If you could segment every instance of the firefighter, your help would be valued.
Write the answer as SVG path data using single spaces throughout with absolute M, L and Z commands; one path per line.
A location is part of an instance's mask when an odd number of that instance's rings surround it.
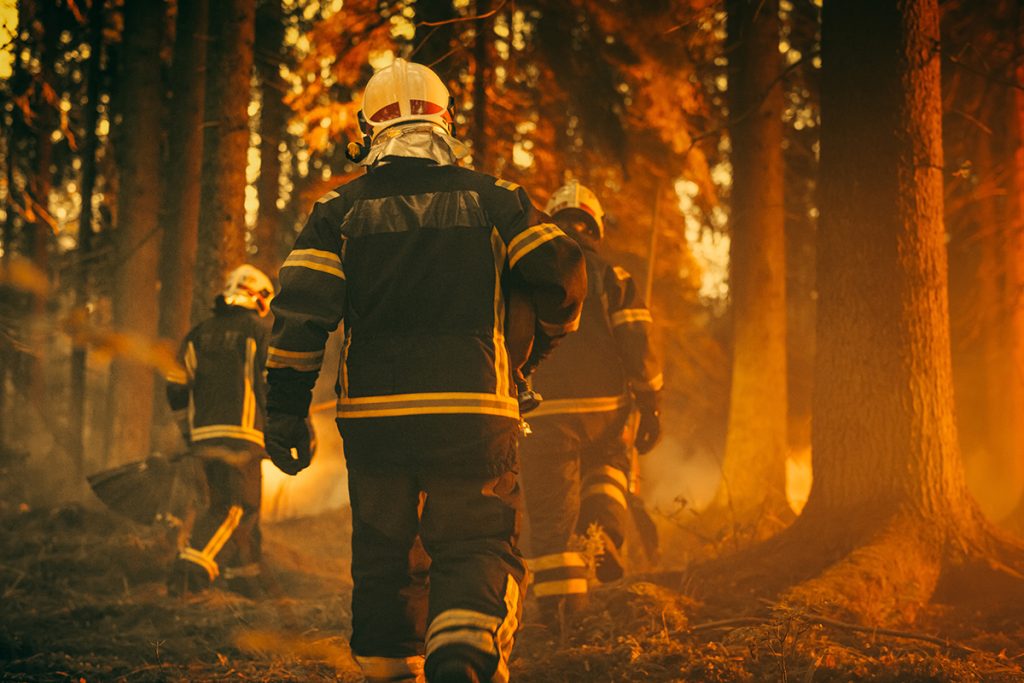
M 532 386 L 545 400 L 528 416 L 533 433 L 522 448 L 522 482 L 530 532 L 528 563 L 533 575 L 533 592 L 549 625 L 559 627 L 566 608 L 576 609 L 586 600 L 587 568 L 579 540 L 598 529 L 604 552 L 596 557 L 596 578 L 603 583 L 620 578 L 624 572 L 620 554 L 628 506 L 630 462 L 634 446 L 641 455 L 652 449 L 660 437 L 659 394 L 663 384 L 662 370 L 651 352 L 649 336 L 652 315 L 639 298 L 633 281 L 626 269 L 608 264 L 596 251 L 604 233 L 603 210 L 594 192 L 573 180 L 553 193 L 545 209 L 555 223 L 580 244 L 586 259 L 588 290 L 580 327 L 535 374 Z M 639 422 L 633 428 L 632 407 L 638 412 Z
M 265 398 L 266 390 L 264 375 L 269 327 L 263 319 L 269 312 L 274 290 L 272 282 L 263 272 L 248 264 L 232 270 L 214 304 L 214 315 L 190 330 L 182 345 L 181 356 L 184 374 L 167 378 L 167 398 L 190 449 L 189 454 L 202 460 L 208 486 L 208 507 L 198 515 L 190 535 L 175 560 L 167 587 L 172 594 L 199 590 L 222 578 L 229 589 L 251 596 L 259 593 L 261 547 L 259 512 L 261 497 L 261 460 L 264 455 Z
M 452 136 L 451 98 L 445 84 L 428 67 L 398 59 L 369 79 L 362 101 L 363 143 L 350 145 L 350 157 L 367 166 L 366 174 L 319 198 L 283 266 L 268 363 L 268 454 L 284 472 L 295 473 L 310 463 L 302 423 L 321 364 L 327 335 L 344 320 L 344 348 L 338 382 L 337 420 L 345 445 L 353 519 L 351 649 L 367 680 L 507 681 L 508 659 L 520 616 L 526 566 L 516 546 L 520 496 L 516 472 L 520 414 L 515 390 L 522 371 L 513 366 L 505 339 L 506 292 L 513 282 L 530 296 L 536 319 L 535 340 L 525 365 L 529 372 L 562 336 L 576 329 L 586 288 L 583 258 L 578 246 L 534 207 L 523 187 L 456 165 L 467 149 Z M 431 559 L 427 587 L 409 563 L 417 533 Z

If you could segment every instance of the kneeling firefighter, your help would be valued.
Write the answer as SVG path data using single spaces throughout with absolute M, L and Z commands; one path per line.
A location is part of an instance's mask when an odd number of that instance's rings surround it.
M 337 421 L 344 441 L 352 510 L 352 652 L 368 681 L 507 681 L 509 656 L 520 616 L 526 566 L 516 546 L 519 517 L 517 445 L 520 416 L 516 390 L 520 369 L 513 366 L 505 338 L 506 294 L 513 281 L 528 297 L 536 318 L 535 340 L 526 364 L 531 368 L 565 335 L 576 328 L 586 287 L 583 260 L 578 245 L 535 208 L 521 186 L 456 165 L 467 149 L 451 135 L 450 95 L 444 83 L 427 67 L 398 59 L 369 79 L 363 98 L 364 143 L 350 146 L 351 156 L 368 166 L 366 174 L 328 193 L 318 201 L 282 268 L 268 366 L 268 454 L 283 471 L 294 474 L 309 463 L 303 424 L 329 333 L 344 322 L 344 348 L 338 383 Z M 431 559 L 428 582 L 409 562 L 418 535 Z
M 209 491 L 208 507 L 198 515 L 186 545 L 179 550 L 167 588 L 173 593 L 201 589 L 222 578 L 230 589 L 250 595 L 259 592 L 261 545 L 259 514 L 261 498 L 261 460 L 264 456 L 265 388 L 264 371 L 270 327 L 263 319 L 269 312 L 274 293 L 273 284 L 264 273 L 248 264 L 232 271 L 214 305 L 214 315 L 193 328 L 182 342 L 180 356 L 184 374 L 167 377 L 167 398 L 190 449 L 189 454 L 202 460 Z
M 620 553 L 627 517 L 632 448 L 643 454 L 652 449 L 660 437 L 659 394 L 664 383 L 660 365 L 652 353 L 649 334 L 652 319 L 627 270 L 606 262 L 596 251 L 604 233 L 603 210 L 594 192 L 574 180 L 553 193 L 545 209 L 556 224 L 582 246 L 588 274 L 588 291 L 578 332 L 570 337 L 535 373 L 532 385 L 545 400 L 528 417 L 533 434 L 522 447 L 522 479 L 530 532 L 528 563 L 533 574 L 533 592 L 540 602 L 545 619 L 555 625 L 562 608 L 581 605 L 588 589 L 586 561 L 573 544 L 593 528 L 598 529 L 605 549 L 596 559 L 596 577 L 603 582 L 617 579 L 624 573 Z M 639 422 L 634 426 L 631 410 L 639 412 Z

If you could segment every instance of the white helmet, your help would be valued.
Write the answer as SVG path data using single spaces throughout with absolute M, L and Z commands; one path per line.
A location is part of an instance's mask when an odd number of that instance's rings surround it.
M 545 212 L 552 216 L 564 210 L 573 209 L 580 210 L 592 218 L 598 232 L 597 236 L 600 240 L 604 235 L 604 225 L 603 221 L 604 213 L 599 201 L 593 191 L 581 184 L 576 180 L 571 180 L 552 194 L 545 208 Z
M 245 308 L 257 311 L 262 318 L 269 312 L 270 302 L 274 296 L 274 289 L 272 281 L 263 272 L 251 265 L 245 264 L 232 271 L 227 277 L 221 294 L 226 304 Z
M 365 89 L 361 111 L 363 118 L 371 130 L 370 134 L 371 140 L 386 128 L 405 121 L 428 121 L 444 128 L 446 132 L 450 132 L 452 120 L 450 109 L 451 97 L 448 89 L 436 73 L 426 66 L 396 58 L 391 65 L 375 73 L 368 82 Z

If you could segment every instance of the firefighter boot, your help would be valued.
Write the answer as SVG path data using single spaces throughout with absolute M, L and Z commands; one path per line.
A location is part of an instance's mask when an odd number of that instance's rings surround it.
M 437 667 L 429 679 L 429 683 L 480 683 L 480 679 L 476 671 L 473 666 L 466 662 L 455 660 L 451 660 L 442 663 Z

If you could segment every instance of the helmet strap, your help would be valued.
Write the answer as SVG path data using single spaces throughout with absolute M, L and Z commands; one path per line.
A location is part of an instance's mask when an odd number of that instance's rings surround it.
M 363 138 L 361 143 L 350 141 L 346 147 L 346 156 L 352 163 L 360 163 L 369 153 L 371 145 L 372 139 L 369 132 L 370 128 L 361 109 L 357 115 L 360 130 L 363 134 Z

